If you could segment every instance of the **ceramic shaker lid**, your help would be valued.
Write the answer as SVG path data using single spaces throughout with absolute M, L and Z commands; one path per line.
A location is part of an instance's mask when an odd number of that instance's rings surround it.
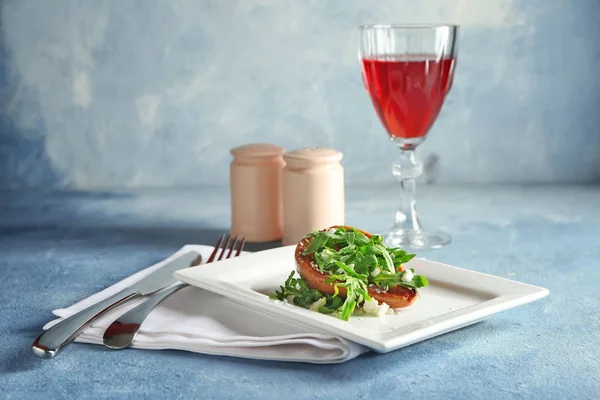
M 287 166 L 291 168 L 309 168 L 315 166 L 319 166 L 324 164 L 339 163 L 343 157 L 342 153 L 333 149 L 325 148 L 304 148 L 289 152 L 283 155 L 283 159 L 285 160 Z
M 236 158 L 240 159 L 253 158 L 265 158 L 278 157 L 282 156 L 285 151 L 285 149 L 279 146 L 273 144 L 263 143 L 252 143 L 233 148 L 230 150 L 231 154 Z

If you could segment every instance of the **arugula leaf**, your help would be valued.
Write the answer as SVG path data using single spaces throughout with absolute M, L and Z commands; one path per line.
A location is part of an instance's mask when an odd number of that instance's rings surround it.
M 370 239 L 365 235 L 361 232 L 356 229 L 354 231 L 355 235 L 354 244 L 356 244 L 358 246 L 362 246 L 367 245 L 370 243 Z
M 335 287 L 336 295 L 332 295 L 324 294 L 315 289 L 310 289 L 305 281 L 301 278 L 294 278 L 295 271 L 292 271 L 288 277 L 284 285 L 279 287 L 281 289 L 271 293 L 268 296 L 272 299 L 283 301 L 291 298 L 294 305 L 308 309 L 312 306 L 318 305 L 317 301 L 325 299 L 325 303 L 317 308 L 319 312 L 327 313 L 342 312 L 342 308 L 348 299 L 347 297 L 345 302 L 341 297 L 336 297 L 339 292 L 338 286 L 345 285 L 356 286 L 355 279 L 346 275 L 340 275 L 339 278 L 348 280 L 348 282 L 339 282 Z
M 399 258 L 404 256 L 408 253 L 406 251 L 401 249 L 395 248 L 394 249 L 390 249 L 391 252 L 395 258 Z
M 352 297 L 348 296 L 345 301 L 342 308 L 340 316 L 340 319 L 347 321 L 349 320 L 351 314 L 353 313 L 356 306 L 356 300 Z
M 341 269 L 347 273 L 348 275 L 362 280 L 366 280 L 367 276 L 358 273 L 343 263 L 336 261 L 335 263 L 337 267 Z
M 288 277 L 285 282 L 285 288 L 284 286 L 280 286 L 280 290 L 273 293 L 270 293 L 269 296 L 270 298 L 280 300 L 284 300 L 286 297 L 285 292 L 286 294 L 286 287 L 290 286 L 291 281 L 296 271 L 292 271 Z
M 413 259 L 416 255 L 414 254 L 407 254 L 400 258 L 397 262 L 400 264 L 404 264 L 408 262 Z
M 427 278 L 425 276 L 419 275 L 415 275 L 412 281 L 414 282 L 416 287 L 418 288 L 428 286 L 429 282 Z
M 323 306 L 319 308 L 319 312 L 328 314 L 330 313 L 337 312 L 343 303 L 343 301 L 341 297 L 333 297 L 331 301 L 328 305 Z
M 302 255 L 308 255 L 312 254 L 324 246 L 332 235 L 328 232 L 320 232 L 313 236 L 311 241 L 309 247 L 303 251 Z
M 378 260 L 375 255 L 363 256 L 362 257 L 362 253 L 360 257 L 361 258 L 357 257 L 357 261 L 355 261 L 355 265 L 354 269 L 357 273 L 361 274 L 368 275 L 378 266 Z
M 395 272 L 395 268 L 394 263 L 390 255 L 390 254 L 384 246 L 380 245 L 376 245 L 372 248 L 376 251 L 382 256 L 385 262 L 386 267 L 390 273 L 394 273 Z
M 355 240 L 355 236 L 356 236 L 355 232 L 346 232 L 344 236 L 344 238 L 349 245 L 353 245 Z
M 383 236 L 379 235 L 373 235 L 371 239 L 371 243 L 375 245 L 378 245 L 382 243 L 383 241 Z
M 374 283 L 380 286 L 385 287 L 392 287 L 398 285 L 400 285 L 410 289 L 417 289 L 428 285 L 428 281 L 426 277 L 420 275 L 416 275 L 409 281 L 405 281 L 401 278 L 404 272 L 393 273 L 395 274 L 382 273 L 372 278 Z

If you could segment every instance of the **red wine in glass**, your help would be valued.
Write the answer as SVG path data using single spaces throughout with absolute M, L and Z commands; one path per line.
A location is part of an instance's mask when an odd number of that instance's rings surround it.
M 437 118 L 443 104 L 446 95 L 451 88 L 455 59 L 451 58 L 436 59 L 435 55 L 394 55 L 381 60 L 365 58 L 362 60 L 363 66 L 363 74 L 366 88 L 370 95 L 375 109 L 383 125 L 392 138 L 417 138 L 425 136 Z
M 371 98 L 375 110 L 390 138 L 400 149 L 400 158 L 393 166 L 392 173 L 400 180 L 401 204 L 396 214 L 395 222 L 385 240 L 388 246 L 419 250 L 437 248 L 450 243 L 451 236 L 443 232 L 430 232 L 422 228 L 416 209 L 415 191 L 417 178 L 422 174 L 423 166 L 415 157 L 415 150 L 424 140 L 441 111 L 446 96 L 451 89 L 456 62 L 458 25 L 423 25 L 419 26 L 393 25 L 366 25 L 360 27 L 359 52 L 365 86 Z

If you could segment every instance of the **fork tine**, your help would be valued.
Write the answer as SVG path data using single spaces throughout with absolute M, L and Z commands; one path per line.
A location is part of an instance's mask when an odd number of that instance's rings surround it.
M 217 260 L 218 261 L 222 260 L 224 255 L 225 254 L 231 240 L 231 235 L 229 234 L 227 234 L 225 243 L 224 244 L 222 247 L 222 250 Z
M 220 249 L 221 244 L 225 237 L 225 235 L 222 235 L 217 242 L 214 247 L 214 249 L 209 258 L 207 261 L 207 263 L 212 263 L 214 260 L 217 254 Z
M 242 237 L 240 242 L 239 246 L 235 255 L 236 257 L 240 255 L 243 250 L 245 243 L 245 237 Z
M 232 237 L 230 234 L 223 234 L 219 239 L 215 245 L 214 249 L 206 263 L 211 263 L 215 261 L 221 261 L 226 252 L 228 254 L 224 257 L 227 259 L 231 258 L 234 250 L 236 250 L 234 257 L 240 256 L 245 244 L 245 237 L 242 237 L 240 241 L 237 236 Z M 220 253 L 217 259 L 215 259 L 220 250 Z
M 228 259 L 230 258 L 232 254 L 234 249 L 236 246 L 238 242 L 237 236 L 235 236 L 232 238 L 233 242 L 229 249 L 229 251 L 226 257 L 226 259 Z

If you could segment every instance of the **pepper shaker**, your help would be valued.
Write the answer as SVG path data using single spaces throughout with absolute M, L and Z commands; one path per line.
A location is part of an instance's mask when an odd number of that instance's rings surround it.
M 322 148 L 305 148 L 286 153 L 283 157 L 285 164 L 283 171 L 283 218 L 284 224 L 283 245 L 289 245 L 296 244 L 307 234 L 316 229 L 321 229 L 334 225 L 345 225 L 344 180 L 344 171 L 340 162 L 344 154 L 332 149 Z
M 278 240 L 282 238 L 283 223 L 282 208 L 282 170 L 284 163 L 282 156 L 285 150 L 279 146 L 263 143 L 253 143 L 234 148 L 230 151 L 234 158 L 230 166 L 231 204 L 232 219 L 231 234 L 235 235 L 244 236 L 247 242 L 265 242 Z

